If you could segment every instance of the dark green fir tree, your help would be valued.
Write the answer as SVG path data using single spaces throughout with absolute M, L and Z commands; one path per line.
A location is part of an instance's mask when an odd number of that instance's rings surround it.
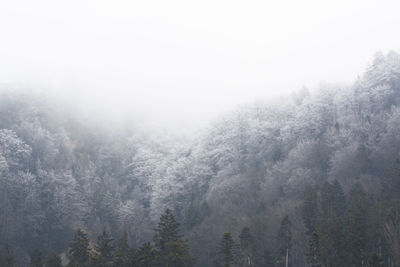
M 143 267 L 151 267 L 155 265 L 155 260 L 156 254 L 154 249 L 149 242 L 146 242 L 139 248 L 137 254 L 137 258 L 138 266 Z
M 229 232 L 225 232 L 224 234 L 223 232 L 222 238 L 216 249 L 216 262 L 217 266 L 229 267 L 232 266 L 237 263 L 238 254 L 237 247 Z
M 346 222 L 347 234 L 347 251 L 349 258 L 349 263 L 353 266 L 361 266 L 367 262 L 368 256 L 371 253 L 368 253 L 368 224 L 369 220 L 368 218 L 369 208 L 370 204 L 366 194 L 361 184 L 357 183 L 353 186 L 350 192 L 349 203 L 347 210 Z
M 320 250 L 320 234 L 318 231 L 314 231 L 310 237 L 309 239 L 309 243 L 307 255 L 307 261 L 310 267 L 322 267 L 321 255 Z
M 192 266 L 193 260 L 189 252 L 189 247 L 186 241 L 180 233 L 180 224 L 176 221 L 175 217 L 172 213 L 168 208 L 161 216 L 153 237 L 153 242 L 154 242 L 157 254 L 157 261 L 161 266 L 174 267 Z
M 129 257 L 130 247 L 128 243 L 128 236 L 126 230 L 121 238 L 118 242 L 117 246 L 114 252 L 113 259 L 114 266 L 124 267 L 129 265 Z
M 318 213 L 318 209 L 317 202 L 318 204 L 317 191 L 313 187 L 309 186 L 309 188 L 308 186 L 303 194 L 302 216 L 302 217 L 304 224 L 306 228 L 306 233 L 307 235 L 311 235 L 315 229 Z
M 319 231 L 320 235 L 319 241 L 322 264 L 328 267 L 341 267 L 348 266 L 347 261 L 346 240 L 344 222 L 344 217 L 346 210 L 346 199 L 341 185 L 336 180 L 331 184 L 327 182 L 322 186 L 320 193 L 320 205 L 321 209 L 319 215 L 316 229 Z
M 241 265 L 244 266 L 252 266 L 254 265 L 253 244 L 253 239 L 254 239 L 250 232 L 250 229 L 247 227 L 243 227 L 239 236 L 240 242 L 240 251 Z

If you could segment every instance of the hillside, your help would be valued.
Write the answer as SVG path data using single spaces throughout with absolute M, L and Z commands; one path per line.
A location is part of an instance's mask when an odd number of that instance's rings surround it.
M 47 254 L 54 250 L 59 253 L 65 252 L 77 227 L 84 229 L 93 241 L 105 227 L 116 240 L 126 231 L 131 246 L 136 247 L 152 240 L 154 228 L 166 208 L 171 209 L 179 222 L 198 266 L 213 266 L 217 247 L 224 232 L 229 232 L 239 244 L 239 234 L 247 226 L 254 237 L 253 244 L 257 251 L 252 257 L 269 250 L 279 264 L 277 248 L 281 246 L 279 236 L 282 220 L 287 214 L 291 222 L 290 266 L 306 266 L 309 240 L 314 230 L 318 229 L 321 239 L 321 260 L 328 266 L 351 266 L 335 262 L 339 258 L 346 258 L 354 267 L 366 261 L 374 251 L 384 258 L 387 267 L 400 262 L 400 234 L 393 229 L 400 225 L 400 177 L 398 161 L 400 150 L 400 55 L 391 51 L 388 55 L 377 54 L 362 76 L 350 87 L 323 84 L 318 90 L 301 89 L 286 99 L 274 100 L 241 107 L 215 121 L 195 138 L 185 141 L 157 132 L 140 129 L 140 124 L 121 125 L 117 126 L 74 113 L 70 107 L 61 107 L 42 95 L 4 90 L 0 97 L 0 245 L 9 244 L 22 263 L 26 263 L 35 247 Z M 333 244 L 333 233 L 343 233 L 338 242 L 352 244 L 350 250 Z M 326 257 L 335 250 L 338 255 Z M 350 240 L 359 240 L 354 245 Z

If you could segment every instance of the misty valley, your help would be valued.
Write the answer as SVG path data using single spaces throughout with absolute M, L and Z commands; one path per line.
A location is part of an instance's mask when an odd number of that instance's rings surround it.
M 317 89 L 303 88 L 285 97 L 244 105 L 220 117 L 187 138 L 143 126 L 139 121 L 115 122 L 78 112 L 67 103 L 27 90 L 14 90 L 11 86 L 0 93 L 0 266 L 61 267 L 154 267 L 220 266 L 265 267 L 357 267 L 400 266 L 400 53 L 390 52 L 386 54 L 377 53 L 363 74 L 350 86 L 324 83 Z

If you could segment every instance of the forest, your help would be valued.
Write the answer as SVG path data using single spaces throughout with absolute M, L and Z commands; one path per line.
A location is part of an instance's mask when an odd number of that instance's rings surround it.
M 285 97 L 241 106 L 219 118 L 190 138 L 181 138 L 144 127 L 134 119 L 120 122 L 94 117 L 65 103 L 54 101 L 45 95 L 7 86 L 0 93 L 0 266 L 69 266 L 73 267 L 136 266 L 174 266 L 355 267 L 400 266 L 400 53 L 390 52 L 386 54 L 377 53 L 362 75 L 351 86 L 323 83 L 315 89 L 302 88 Z

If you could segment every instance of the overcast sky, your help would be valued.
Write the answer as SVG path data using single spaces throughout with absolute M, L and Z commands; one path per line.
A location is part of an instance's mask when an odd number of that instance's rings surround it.
M 400 6 L 399 1 L 305 0 L 222 1 L 130 0 L 64 0 L 0 0 L 0 83 L 15 83 L 48 88 L 92 106 L 101 107 L 108 112 L 134 111 L 139 114 L 152 114 L 152 118 L 166 122 L 203 122 L 236 105 L 295 90 L 305 86 L 312 88 L 317 86 L 320 81 L 350 83 L 361 73 L 376 51 L 399 50 L 400 46 Z

